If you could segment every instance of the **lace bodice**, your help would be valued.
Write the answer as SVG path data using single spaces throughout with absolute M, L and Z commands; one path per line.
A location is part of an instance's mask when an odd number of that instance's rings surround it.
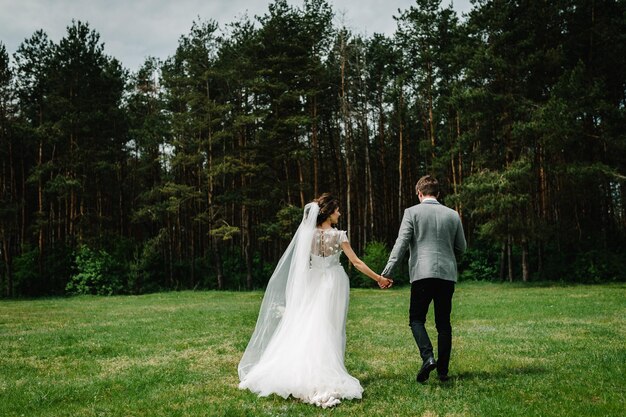
M 318 229 L 315 230 L 312 244 L 311 253 L 312 255 L 320 257 L 330 257 L 341 253 L 342 249 L 341 244 L 348 241 L 347 235 L 346 231 L 343 231 L 332 228 L 326 229 Z

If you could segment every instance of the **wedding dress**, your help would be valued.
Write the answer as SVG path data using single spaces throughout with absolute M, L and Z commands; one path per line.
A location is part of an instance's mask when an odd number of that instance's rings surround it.
M 303 220 L 290 245 L 281 259 L 268 284 L 255 330 L 238 368 L 241 389 L 247 389 L 261 396 L 276 394 L 285 398 L 292 396 L 305 402 L 326 408 L 336 405 L 343 399 L 361 399 L 363 390 L 359 381 L 348 373 L 344 365 L 346 320 L 349 296 L 349 280 L 339 260 L 341 253 L 341 244 L 347 240 L 346 232 L 333 229 L 321 229 L 314 227 L 319 208 L 315 202 L 306 206 Z

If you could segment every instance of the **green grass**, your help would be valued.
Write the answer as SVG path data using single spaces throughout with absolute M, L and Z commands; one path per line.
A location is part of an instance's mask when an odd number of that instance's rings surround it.
M 0 416 L 300 416 L 323 415 L 346 416 L 626 416 L 626 285 L 572 286 L 532 286 L 466 283 L 457 286 L 453 311 L 454 341 L 450 383 L 442 384 L 433 377 L 426 385 L 416 385 L 414 378 L 420 362 L 407 322 L 409 288 L 388 291 L 352 289 L 347 334 L 346 367 L 365 387 L 363 400 L 345 402 L 333 410 L 326 410 L 278 397 L 261 398 L 237 388 L 237 364 L 253 329 L 262 293 L 188 292 L 119 297 L 82 297 L 0 302 Z M 429 315 L 431 335 L 436 335 Z

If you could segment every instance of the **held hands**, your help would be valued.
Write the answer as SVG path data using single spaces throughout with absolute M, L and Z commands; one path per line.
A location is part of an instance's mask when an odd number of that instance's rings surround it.
M 381 275 L 380 274 L 379 279 L 377 279 L 378 284 L 381 289 L 385 289 L 390 288 L 393 284 L 393 280 L 389 278 L 384 277 Z

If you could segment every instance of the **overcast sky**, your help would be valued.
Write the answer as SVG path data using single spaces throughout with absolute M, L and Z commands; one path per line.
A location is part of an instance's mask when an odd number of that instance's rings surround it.
M 121 61 L 124 66 L 132 70 L 137 70 L 148 56 L 164 59 L 175 52 L 179 36 L 188 33 L 193 21 L 199 17 L 204 20 L 213 19 L 222 27 L 246 14 L 251 17 L 265 14 L 270 0 L 0 0 L 0 41 L 4 43 L 11 56 L 19 45 L 39 29 L 43 29 L 55 44 L 66 34 L 66 29 L 72 19 L 85 21 L 100 34 L 100 39 L 105 45 L 105 52 Z M 376 32 L 392 35 L 397 25 L 392 16 L 398 15 L 398 9 L 405 10 L 414 4 L 415 0 L 328 0 L 333 8 L 337 25 L 343 23 L 357 33 L 371 35 Z M 443 0 L 442 5 L 452 3 L 459 15 L 471 9 L 470 0 Z M 291 5 L 302 6 L 303 0 L 287 0 Z

